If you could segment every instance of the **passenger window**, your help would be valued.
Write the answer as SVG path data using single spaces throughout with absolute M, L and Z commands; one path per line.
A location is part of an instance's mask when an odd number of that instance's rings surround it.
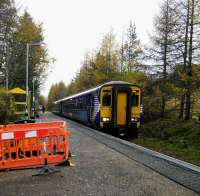
M 139 95 L 137 95 L 133 93 L 131 99 L 131 103 L 133 104 L 130 104 L 134 107 L 137 107 L 139 104 Z
M 106 93 L 106 94 L 103 95 L 102 101 L 102 105 L 105 106 L 110 106 L 111 104 L 111 94 Z

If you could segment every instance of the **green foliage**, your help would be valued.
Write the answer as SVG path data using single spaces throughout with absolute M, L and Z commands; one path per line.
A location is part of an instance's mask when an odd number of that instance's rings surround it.
M 136 142 L 141 145 L 146 146 L 160 152 L 165 153 L 172 156 L 200 165 L 200 145 L 199 147 L 200 139 L 200 122 L 188 121 L 179 120 L 172 118 L 166 118 L 164 119 L 160 119 L 154 120 L 143 125 L 140 131 L 140 138 Z
M 53 107 L 54 103 L 56 100 L 56 85 L 53 84 L 50 89 L 48 96 L 47 109 L 51 109 Z
M 166 0 L 161 3 L 160 12 L 155 19 L 154 31 L 151 37 L 152 42 L 145 52 L 141 45 L 136 32 L 136 26 L 131 23 L 123 35 L 121 46 L 117 41 L 115 34 L 111 31 L 104 35 L 100 44 L 96 49 L 86 54 L 80 70 L 67 87 L 66 96 L 91 88 L 111 80 L 121 80 L 142 86 L 143 98 L 144 118 L 145 122 L 151 121 L 163 117 L 173 116 L 176 120 L 180 115 L 181 110 L 186 115 L 185 107 L 189 109 L 196 120 L 199 116 L 200 106 L 199 100 L 200 90 L 199 48 L 199 42 L 196 41 L 195 36 L 199 37 L 198 33 L 200 28 L 197 28 L 200 23 L 195 23 L 194 28 L 194 38 L 191 38 L 194 43 L 194 53 L 190 53 L 190 61 L 193 56 L 193 62 L 190 70 L 188 64 L 189 56 L 189 45 L 185 46 L 185 44 L 189 44 L 189 40 L 183 39 L 189 37 L 189 32 L 186 36 L 186 25 L 183 21 L 187 18 L 187 4 L 189 1 L 183 1 L 180 5 L 177 0 L 170 1 Z M 200 4 L 195 0 L 195 14 L 200 9 Z M 200 17 L 196 15 L 195 21 L 199 21 Z M 49 99 L 56 100 L 52 94 Z M 184 94 L 184 101 L 182 104 L 182 98 Z M 191 30 L 191 24 L 187 24 Z M 193 19 L 189 16 L 189 20 Z M 186 55 L 186 62 L 184 55 Z
M 36 78 L 35 83 L 35 92 L 36 98 L 39 94 L 40 88 L 43 83 L 46 76 L 47 71 L 50 60 L 47 51 L 46 47 L 42 46 L 36 46 L 30 45 L 33 43 L 43 42 L 44 41 L 42 24 L 37 24 L 33 19 L 30 14 L 26 11 L 21 16 L 21 13 L 19 17 L 19 11 L 16 7 L 14 0 L 0 0 L 0 27 L 1 31 L 0 58 L 0 74 L 1 76 L 0 81 L 0 85 L 5 85 L 7 76 L 9 76 L 8 81 L 9 89 L 19 86 L 20 87 L 25 88 L 26 80 L 25 76 L 26 74 L 26 51 L 27 43 L 30 43 L 29 58 L 29 90 L 33 91 L 32 90 L 33 78 Z
M 147 77 L 142 71 L 140 71 L 132 69 L 127 72 L 128 68 L 121 70 L 120 67 L 120 63 L 121 61 L 119 44 L 117 43 L 115 34 L 111 31 L 104 35 L 102 41 L 98 50 L 94 52 L 88 53 L 86 54 L 83 62 L 80 71 L 68 86 L 67 89 L 67 94 L 68 96 L 75 93 L 91 88 L 106 82 L 114 80 L 122 80 L 136 84 L 141 85 L 145 85 Z M 135 27 L 131 23 L 128 30 L 129 36 L 126 45 L 127 46 L 123 45 L 123 47 L 129 47 L 129 50 L 125 50 L 124 54 L 126 61 L 124 65 L 129 63 L 129 65 L 133 66 L 133 60 L 134 62 L 134 66 L 138 65 L 138 58 L 141 51 L 139 46 L 139 42 L 136 34 Z
M 200 19 L 199 15 L 200 5 L 199 1 L 194 1 L 180 0 L 164 0 L 161 4 L 159 15 L 155 17 L 154 32 L 151 38 L 150 48 L 144 52 L 136 33 L 136 27 L 131 22 L 124 37 L 123 35 L 121 46 L 117 41 L 115 35 L 112 31 L 103 36 L 102 41 L 97 49 L 85 55 L 80 71 L 76 75 L 71 82 L 63 92 L 66 92 L 66 96 L 91 88 L 108 81 L 115 80 L 121 80 L 136 84 L 142 87 L 143 98 L 144 118 L 143 125 L 138 143 L 152 148 L 158 151 L 167 153 L 199 164 L 200 156 L 199 138 L 200 134 L 200 125 L 198 121 L 200 117 L 200 64 L 199 60 L 200 48 L 199 35 Z M 57 83 L 50 88 L 48 100 L 48 108 L 52 107 L 52 103 L 61 97 L 57 95 L 58 89 Z M 183 110 L 184 115 L 190 117 L 190 110 L 195 120 L 187 121 L 177 120 Z M 195 13 L 191 16 L 193 7 Z
M 46 72 L 49 64 L 49 59 L 46 48 L 41 46 L 31 46 L 32 43 L 42 42 L 44 40 L 43 33 L 43 29 L 41 24 L 35 23 L 33 19 L 26 10 L 23 15 L 18 16 L 18 9 L 16 8 L 14 0 L 0 0 L 0 27 L 1 31 L 0 42 L 0 74 L 1 76 L 0 81 L 0 85 L 5 86 L 7 78 L 8 80 L 8 88 L 20 87 L 25 88 L 26 81 L 26 47 L 28 42 L 30 45 L 29 56 L 28 61 L 29 59 L 29 90 L 33 91 L 32 90 L 33 78 L 35 78 L 35 84 L 34 89 L 36 98 L 39 95 L 40 87 L 44 80 L 46 76 Z M 8 95 L 8 102 L 2 102 L 1 120 L 4 121 L 8 118 L 7 121 L 11 118 L 13 111 L 11 106 L 9 111 L 3 111 L 3 106 L 10 103 L 9 101 L 10 99 Z
M 147 84 L 148 80 L 147 74 L 146 76 L 145 73 L 137 71 L 138 72 L 134 71 L 135 72 L 131 71 L 133 72 L 126 73 L 123 75 L 121 77 L 119 73 L 117 79 L 117 80 L 121 80 L 129 82 L 133 84 L 138 85 L 144 88 Z
M 13 32 L 12 49 L 12 55 L 10 59 L 9 76 L 9 86 L 14 87 L 18 86 L 25 87 L 26 81 L 25 82 L 26 68 L 26 49 L 27 43 L 38 43 L 43 41 L 43 30 L 41 24 L 36 24 L 33 20 L 31 16 L 26 12 L 19 18 L 14 34 Z M 33 78 L 36 78 L 35 85 L 35 92 L 39 94 L 38 92 L 42 82 L 44 80 L 49 61 L 46 50 L 43 46 L 30 46 L 29 53 L 29 88 L 32 89 L 32 82 Z
M 140 61 L 143 54 L 143 51 L 141 46 L 140 41 L 137 37 L 136 30 L 136 26 L 132 24 L 132 21 L 131 21 L 128 29 L 127 30 L 127 39 L 125 42 L 124 46 L 121 47 L 124 47 L 124 61 L 125 67 L 124 71 L 128 72 L 129 73 L 133 71 L 141 70 L 140 69 L 140 68 L 142 65 Z
M 193 103 L 193 108 L 192 108 L 194 116 L 197 116 L 197 118 L 200 118 L 200 89 L 198 92 L 198 90 L 194 92 L 192 97 L 193 101 L 194 105 Z
M 64 82 L 60 81 L 62 82 L 60 82 L 57 84 L 53 84 L 51 87 L 48 95 L 47 108 L 48 109 L 50 110 L 54 105 L 54 102 L 65 97 L 66 95 L 67 90 L 65 85 Z
M 8 92 L 1 88 L 0 89 L 0 124 L 4 124 L 8 123 L 14 119 L 15 115 L 14 116 L 15 108 L 14 102 L 12 96 L 12 95 L 8 93 Z
M 170 80 L 172 80 L 176 88 L 179 89 L 179 92 L 182 93 L 186 92 L 187 88 L 188 82 L 190 83 L 191 91 L 191 92 L 195 92 L 196 90 L 200 88 L 200 65 L 193 65 L 192 68 L 192 76 L 188 76 L 188 75 L 183 67 L 179 65 L 178 64 L 175 68 L 174 72 L 172 74 L 171 73 Z
M 8 57 L 9 56 L 5 53 L 9 53 L 8 48 L 9 50 L 11 40 L 12 38 L 12 34 L 16 25 L 16 13 L 17 13 L 16 9 L 14 5 L 14 1 L 12 0 L 1 0 L 0 3 L 0 24 L 1 34 L 0 57 L 0 67 L 1 69 L 1 65 L 6 62 L 6 57 Z
M 44 96 L 40 95 L 38 98 L 38 104 L 41 105 L 43 105 L 46 109 L 47 102 L 46 98 Z

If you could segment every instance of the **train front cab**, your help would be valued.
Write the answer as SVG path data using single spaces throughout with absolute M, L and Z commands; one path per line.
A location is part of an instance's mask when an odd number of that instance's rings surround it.
M 111 131 L 116 131 L 114 132 L 120 133 L 120 132 L 129 134 L 135 136 L 137 135 L 137 130 L 140 126 L 140 119 L 141 91 L 139 87 L 131 85 L 112 85 L 110 86 L 104 86 L 101 88 L 100 95 L 100 128 L 105 129 L 111 129 Z

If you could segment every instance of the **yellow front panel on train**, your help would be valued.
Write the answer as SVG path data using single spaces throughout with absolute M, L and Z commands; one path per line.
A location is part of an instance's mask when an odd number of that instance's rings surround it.
M 121 93 L 119 92 L 117 96 L 117 125 L 125 125 L 126 123 L 127 103 L 127 94 L 125 93 Z
M 111 122 L 112 120 L 112 87 L 110 86 L 105 86 L 107 87 L 103 87 L 101 91 L 101 99 L 100 114 L 100 119 L 104 118 L 105 117 L 110 119 Z M 103 127 L 103 123 L 104 123 L 101 119 L 100 126 L 102 129 Z

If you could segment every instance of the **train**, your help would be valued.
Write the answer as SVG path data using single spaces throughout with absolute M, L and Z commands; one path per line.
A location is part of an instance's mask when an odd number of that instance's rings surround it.
M 136 137 L 138 133 L 138 129 L 141 125 L 142 115 L 142 103 L 141 88 L 138 86 L 127 82 L 121 81 L 110 81 L 94 88 L 84 91 L 62 99 L 58 100 L 54 103 L 54 107 L 53 112 L 66 117 L 83 123 L 96 129 L 103 130 L 109 130 L 115 134 L 125 134 Z

